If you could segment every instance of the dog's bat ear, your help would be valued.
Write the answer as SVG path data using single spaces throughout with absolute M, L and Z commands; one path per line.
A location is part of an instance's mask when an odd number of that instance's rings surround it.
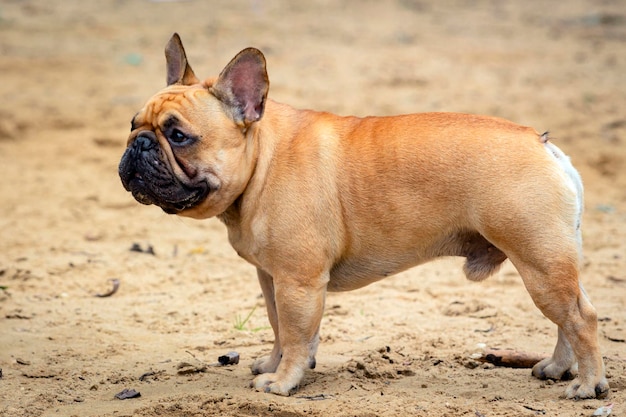
M 199 83 L 198 79 L 195 75 L 192 69 L 188 63 L 182 42 L 178 34 L 174 33 L 167 45 L 165 49 L 165 53 L 167 66 L 167 85 L 177 84 L 188 85 Z
M 212 87 L 212 91 L 215 95 L 219 99 L 231 109 L 233 118 L 237 124 L 246 128 L 251 124 L 261 119 L 263 115 L 266 99 L 269 88 L 269 81 L 266 69 L 266 63 L 264 55 L 258 50 L 254 48 L 246 48 L 236 55 L 221 73 Z

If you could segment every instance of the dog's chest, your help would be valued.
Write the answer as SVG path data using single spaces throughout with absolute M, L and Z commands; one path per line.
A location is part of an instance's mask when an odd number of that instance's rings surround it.
M 228 220 L 230 219 L 220 218 L 227 226 L 229 242 L 238 255 L 245 260 L 258 268 L 263 269 L 261 259 L 262 249 L 264 238 L 264 233 L 259 233 L 258 227 L 253 228 L 249 225 L 245 226 L 238 222 L 232 222 Z

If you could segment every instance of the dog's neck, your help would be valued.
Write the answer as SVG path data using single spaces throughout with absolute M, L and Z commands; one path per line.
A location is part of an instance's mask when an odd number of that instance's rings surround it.
M 248 154 L 251 155 L 251 165 L 253 166 L 249 180 L 242 192 L 224 212 L 217 216 L 228 228 L 236 228 L 240 226 L 242 219 L 242 210 L 245 210 L 246 193 L 252 188 L 262 187 L 262 185 L 269 169 L 273 155 L 277 146 L 276 142 L 285 135 L 283 127 L 277 128 L 277 121 L 280 126 L 281 115 L 277 117 L 278 113 L 282 114 L 294 112 L 299 112 L 289 106 L 268 100 L 266 104 L 265 113 L 263 118 L 246 129 L 244 132 L 249 149 Z M 284 126 L 287 130 L 289 126 Z
M 266 105 L 263 118 L 249 127 L 245 133 L 253 160 L 251 162 L 253 166 L 249 180 L 243 191 L 224 212 L 217 216 L 227 227 L 231 233 L 240 227 L 245 220 L 249 211 L 257 205 L 256 198 L 261 195 L 275 155 L 285 148 L 285 144 L 292 141 L 298 132 L 303 131 L 303 126 L 310 123 L 313 115 L 319 113 L 314 111 L 297 109 L 285 104 L 279 103 L 268 99 Z M 254 200 L 246 197 L 249 195 L 255 196 Z
M 216 217 L 225 224 L 229 228 L 236 227 L 240 224 L 241 220 L 241 205 L 243 198 L 243 193 L 238 197 L 237 197 L 233 203 L 222 213 Z

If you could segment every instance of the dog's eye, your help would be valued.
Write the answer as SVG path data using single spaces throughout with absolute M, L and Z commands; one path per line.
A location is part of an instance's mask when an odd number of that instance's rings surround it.
M 178 129 L 173 129 L 168 138 L 172 143 L 181 144 L 187 141 L 188 139 L 186 135 Z

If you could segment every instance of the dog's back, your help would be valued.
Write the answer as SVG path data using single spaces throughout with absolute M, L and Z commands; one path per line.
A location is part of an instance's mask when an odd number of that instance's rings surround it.
M 579 223 L 580 209 L 568 209 L 574 200 L 579 207 L 582 194 L 571 184 L 580 184 L 580 178 L 565 155 L 535 130 L 499 118 L 451 113 L 426 113 L 392 117 L 341 117 L 326 113 L 294 111 L 269 101 L 266 118 L 272 119 L 276 108 L 295 121 L 297 135 L 292 137 L 285 131 L 272 156 L 271 183 L 281 183 L 270 192 L 279 192 L 282 198 L 270 197 L 268 203 L 280 201 L 280 205 L 267 210 L 280 216 L 282 224 L 305 224 L 302 234 L 324 239 L 306 245 L 334 253 L 329 290 L 347 290 L 359 287 L 440 256 L 463 256 L 467 258 L 465 273 L 470 280 L 481 280 L 492 274 L 507 257 L 506 251 L 526 240 L 540 236 L 549 222 L 560 221 L 545 217 L 546 206 L 555 207 L 547 213 L 561 213 Z M 343 218 L 338 224 L 328 220 Z

